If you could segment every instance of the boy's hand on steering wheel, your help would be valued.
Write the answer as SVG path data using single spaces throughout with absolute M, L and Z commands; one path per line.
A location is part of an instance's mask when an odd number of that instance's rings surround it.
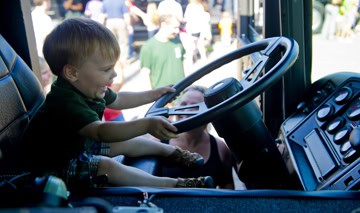
M 160 87 L 153 90 L 154 94 L 153 92 L 154 101 L 158 100 L 159 98 L 167 93 L 171 93 L 176 91 L 175 89 L 171 87 L 173 85 L 169 85 L 169 86 Z
M 171 124 L 169 120 L 164 117 L 160 116 L 156 116 L 154 117 L 149 117 L 148 129 L 148 133 L 157 138 L 161 140 L 169 140 L 169 139 L 177 137 L 176 131 L 177 133 L 177 128 Z

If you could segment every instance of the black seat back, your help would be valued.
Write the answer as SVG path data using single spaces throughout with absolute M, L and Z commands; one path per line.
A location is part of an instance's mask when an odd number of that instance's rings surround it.
M 0 173 L 15 172 L 19 169 L 19 165 L 17 159 L 19 159 L 18 146 L 22 138 L 24 131 L 32 116 L 43 102 L 44 100 L 44 95 L 40 83 L 32 71 L 22 59 L 21 59 L 7 42 L 1 34 L 0 37 L 0 148 L 1 152 L 0 165 Z

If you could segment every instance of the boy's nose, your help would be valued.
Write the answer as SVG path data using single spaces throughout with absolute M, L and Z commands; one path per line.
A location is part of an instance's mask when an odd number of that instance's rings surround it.
M 116 77 L 117 77 L 118 74 L 117 73 L 115 70 L 116 69 L 111 70 L 113 71 L 112 75 L 112 79 Z

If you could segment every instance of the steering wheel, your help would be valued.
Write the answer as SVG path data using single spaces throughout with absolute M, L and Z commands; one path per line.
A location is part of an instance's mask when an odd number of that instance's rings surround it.
M 254 42 L 242 47 L 223 56 L 213 61 L 202 67 L 173 86 L 176 90 L 176 92 L 166 94 L 159 99 L 150 107 L 145 116 L 163 116 L 168 117 L 172 115 L 192 115 L 184 119 L 174 122 L 173 125 L 177 127 L 178 131 L 177 133 L 181 133 L 209 123 L 217 117 L 225 113 L 229 112 L 246 104 L 260 94 L 277 82 L 293 64 L 296 60 L 298 55 L 299 49 L 297 42 L 291 38 L 283 37 L 273 37 Z M 214 106 L 209 107 L 203 102 L 197 104 L 170 108 L 163 107 L 168 103 L 175 99 L 182 91 L 199 79 L 216 69 L 236 59 L 246 56 L 260 53 L 260 57 L 253 62 L 253 66 L 247 70 L 244 76 L 239 82 L 242 89 Z M 276 59 L 277 63 L 270 68 L 266 67 L 269 70 L 264 74 L 265 67 L 271 59 Z M 219 82 L 209 88 L 218 88 Z M 190 111 L 185 109 L 193 109 Z

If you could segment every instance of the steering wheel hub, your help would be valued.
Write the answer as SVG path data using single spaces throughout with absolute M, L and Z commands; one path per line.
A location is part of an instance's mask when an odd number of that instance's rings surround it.
M 205 91 L 204 96 L 205 103 L 208 108 L 210 108 L 226 100 L 236 94 L 240 92 L 243 88 L 239 82 L 234 78 L 230 77 L 222 80 L 216 83 L 209 88 Z

